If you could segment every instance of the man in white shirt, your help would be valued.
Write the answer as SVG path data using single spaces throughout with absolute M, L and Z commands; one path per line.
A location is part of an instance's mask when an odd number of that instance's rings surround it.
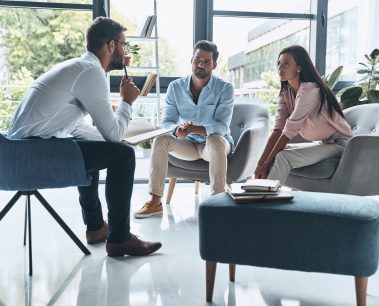
M 131 105 L 138 98 L 139 90 L 129 78 L 123 77 L 120 86 L 121 101 L 114 113 L 110 105 L 108 84 L 106 73 L 112 70 L 123 68 L 125 48 L 125 27 L 107 17 L 98 17 L 89 27 L 86 34 L 87 50 L 81 57 L 68 60 L 55 66 L 37 79 L 25 95 L 14 115 L 8 134 L 10 139 L 19 139 L 33 137 L 47 138 L 56 137 L 60 138 L 72 136 L 81 148 L 87 172 L 92 176 L 91 186 L 78 187 L 84 222 L 87 226 L 86 238 L 89 244 L 101 243 L 107 240 L 106 247 L 109 256 L 138 255 L 147 255 L 161 248 L 161 242 L 152 243 L 143 241 L 130 233 L 130 202 L 133 186 L 135 163 L 134 149 L 121 141 L 131 118 Z M 108 206 L 108 225 L 103 219 L 100 201 L 98 195 L 99 169 L 107 169 L 105 193 Z M 84 118 L 89 113 L 95 125 L 86 122 Z

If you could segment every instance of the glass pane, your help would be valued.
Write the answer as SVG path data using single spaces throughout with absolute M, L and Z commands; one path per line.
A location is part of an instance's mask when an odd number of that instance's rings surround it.
M 343 6 L 340 2 L 335 0 L 328 1 L 328 23 L 327 44 L 326 73 L 330 72 L 339 66 L 343 65 L 342 80 L 347 80 L 354 81 L 357 77 L 356 72 L 359 62 L 365 62 L 364 55 L 370 53 L 374 48 L 378 48 L 379 42 L 379 37 L 377 32 L 379 15 L 378 9 L 379 5 L 379 0 L 368 1 L 350 0 L 345 1 Z
M 66 3 L 83 4 L 92 4 L 93 2 L 93 0 L 32 0 L 35 2 L 39 2 L 56 3 Z M 25 2 L 25 0 L 12 0 L 16 2 L 18 1 L 22 1 Z
M 287 1 L 279 0 L 251 1 L 241 0 L 232 0 L 234 1 L 226 0 L 214 0 L 214 9 L 217 10 L 242 11 L 268 12 L 281 13 L 310 13 L 310 5 L 311 1 L 307 0 L 285 0 Z
M 92 20 L 92 12 L 20 8 L 0 8 L 0 126 L 0 130 L 6 130 L 14 110 L 27 88 L 38 77 L 54 65 L 67 59 L 79 56 L 85 51 L 85 32 Z
M 226 79 L 230 80 L 234 86 L 236 99 L 258 99 L 270 105 L 271 113 L 273 115 L 277 96 L 280 85 L 277 74 L 276 64 L 279 52 L 285 47 L 294 44 L 299 44 L 309 50 L 309 21 L 301 20 L 266 19 L 246 18 L 216 17 L 214 20 L 214 41 L 218 46 L 220 52 L 220 56 L 216 72 Z
M 181 76 L 190 72 L 190 60 L 192 55 L 193 39 L 193 0 L 160 0 L 155 2 L 157 3 L 157 12 L 158 48 L 160 76 Z M 127 0 L 110 0 L 110 17 L 120 22 L 128 28 L 127 36 L 139 36 L 144 26 L 147 17 L 154 14 L 154 0 L 141 0 L 137 1 Z M 141 42 L 136 39 L 135 43 L 141 45 L 141 50 L 139 56 L 133 56 L 131 66 L 155 66 L 154 40 Z M 139 75 L 147 74 L 142 71 L 137 71 L 132 74 Z M 184 14 L 172 14 L 179 11 L 187 12 Z M 151 36 L 155 37 L 155 27 Z M 175 27 L 181 28 L 175 31 Z

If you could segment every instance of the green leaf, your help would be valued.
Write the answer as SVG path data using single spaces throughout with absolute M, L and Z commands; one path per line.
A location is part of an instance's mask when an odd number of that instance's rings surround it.
M 358 99 L 346 99 L 340 102 L 340 104 L 342 109 L 347 109 L 347 108 L 355 106 L 361 104 L 360 100 Z
M 375 48 L 371 53 L 370 56 L 374 61 L 379 55 L 379 49 Z
M 337 96 L 339 96 L 341 101 L 342 102 L 346 100 L 359 100 L 360 97 L 363 91 L 363 89 L 359 86 L 349 86 L 351 87 L 347 87 L 341 90 L 337 93 Z
M 333 89 L 336 84 L 339 80 L 341 76 L 343 68 L 343 66 L 340 66 L 335 69 L 329 74 L 324 78 L 325 83 L 329 86 L 330 89 Z
M 364 66 L 368 68 L 368 65 L 364 63 L 360 62 L 359 64 Z
M 340 100 L 345 99 L 352 97 L 354 97 L 358 99 L 361 95 L 363 90 L 362 91 L 362 87 L 358 86 L 350 86 L 348 87 L 343 88 L 337 93 L 337 97 L 339 97 L 342 99 Z
M 369 62 L 372 63 L 372 61 L 371 57 L 366 54 L 364 55 Z
M 368 93 L 368 99 L 370 103 L 379 103 L 379 90 L 370 90 Z
M 371 73 L 370 72 L 370 70 L 368 69 L 358 69 L 356 73 L 359 74 Z

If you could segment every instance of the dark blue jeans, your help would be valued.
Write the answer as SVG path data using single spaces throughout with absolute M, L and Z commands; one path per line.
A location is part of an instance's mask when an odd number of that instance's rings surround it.
M 108 209 L 108 242 L 115 243 L 120 243 L 130 238 L 130 204 L 133 188 L 135 165 L 135 156 L 134 149 L 125 143 L 121 142 L 90 141 L 86 140 L 75 140 L 80 147 L 84 160 L 87 172 L 92 178 L 90 186 L 84 186 L 78 187 L 79 193 L 79 199 L 82 209 L 83 218 L 84 222 L 87 226 L 87 230 L 95 230 L 102 226 L 104 221 L 101 207 L 101 203 L 98 196 L 99 170 L 107 169 L 105 193 Z

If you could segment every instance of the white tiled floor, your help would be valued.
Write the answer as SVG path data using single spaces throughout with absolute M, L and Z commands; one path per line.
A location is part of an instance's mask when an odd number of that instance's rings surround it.
M 165 306 L 176 305 L 185 306 L 208 305 L 205 301 L 205 268 L 198 251 L 198 230 L 197 211 L 199 202 L 209 193 L 208 188 L 203 184 L 199 198 L 194 197 L 194 184 L 180 184 L 175 191 L 171 205 L 166 207 L 163 217 L 141 220 L 131 219 L 132 231 L 147 240 L 163 241 L 163 247 L 156 255 L 140 258 L 125 257 L 116 259 L 106 257 L 104 245 L 88 246 L 93 255 L 84 256 L 74 244 L 39 205 L 34 205 L 32 215 L 33 233 L 34 277 L 28 278 L 27 254 L 26 249 L 22 246 L 24 202 L 19 202 L 0 223 L 0 306 L 38 305 L 83 305 L 87 306 L 161 305 Z M 301 306 L 355 306 L 354 283 L 352 277 L 312 273 L 306 273 L 241 266 L 237 266 L 236 283 L 228 283 L 228 266 L 220 264 L 217 269 L 214 297 L 214 305 Z M 82 223 L 80 209 L 75 188 L 42 191 L 42 193 L 72 229 L 83 241 L 85 228 Z M 379 305 L 379 273 L 370 278 L 368 301 L 369 306 Z M 132 205 L 132 212 L 146 200 L 147 185 L 135 185 Z M 0 192 L 0 210 L 12 194 L 8 192 Z M 104 184 L 100 189 L 105 210 Z

